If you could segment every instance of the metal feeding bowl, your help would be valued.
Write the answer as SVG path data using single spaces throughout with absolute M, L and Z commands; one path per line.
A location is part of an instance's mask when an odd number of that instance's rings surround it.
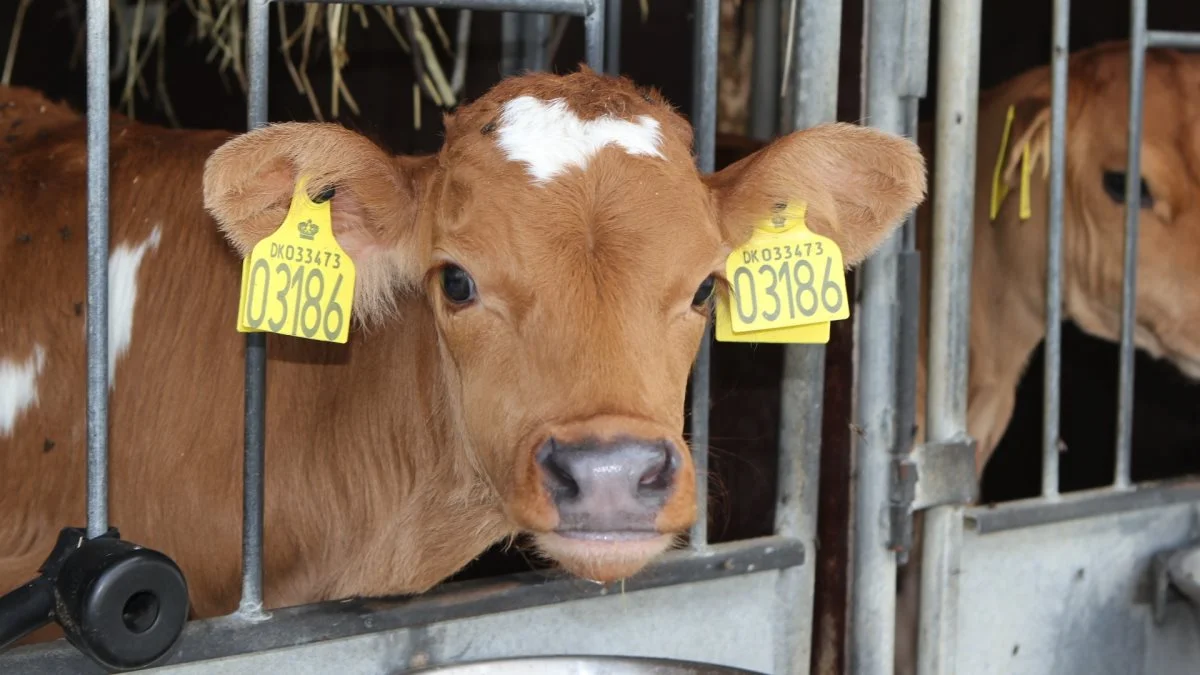
M 434 675 L 698 675 L 764 675 L 753 671 L 712 664 L 670 659 L 608 656 L 544 656 L 492 660 L 436 667 L 406 672 Z

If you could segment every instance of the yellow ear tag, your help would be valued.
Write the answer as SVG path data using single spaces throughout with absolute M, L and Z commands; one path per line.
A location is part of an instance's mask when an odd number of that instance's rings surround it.
M 297 182 L 287 216 L 276 231 L 256 244 L 249 256 L 244 259 L 237 325 L 238 332 L 267 332 L 328 342 L 346 343 L 348 336 L 356 279 L 354 263 L 340 246 L 333 234 L 330 200 L 317 204 L 310 199 L 306 190 L 307 178 L 301 177 Z
M 998 214 L 1000 207 L 1008 193 L 1009 187 L 1002 179 L 1003 167 L 1005 162 L 1010 135 L 1015 115 L 1015 105 L 1009 105 L 1005 123 L 994 169 L 991 193 L 990 212 L 990 220 L 994 221 Z
M 825 344 L 829 339 L 829 322 L 849 318 L 849 301 L 846 290 L 844 263 L 839 247 L 830 239 L 811 232 L 805 222 L 806 206 L 802 204 L 796 207 L 785 207 L 768 220 L 759 223 L 749 241 L 732 251 L 726 262 L 726 275 L 732 290 L 717 295 L 715 328 L 716 340 L 724 342 L 803 343 Z

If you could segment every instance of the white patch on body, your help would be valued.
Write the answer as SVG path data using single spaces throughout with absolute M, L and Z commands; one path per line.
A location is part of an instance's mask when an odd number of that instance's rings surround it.
M 36 345 L 32 355 L 23 361 L 0 360 L 0 438 L 11 435 L 18 417 L 25 410 L 36 405 L 38 401 L 37 380 L 45 364 L 45 353 L 41 345 Z
M 605 146 L 615 144 L 630 154 L 664 158 L 660 149 L 661 135 L 659 122 L 650 116 L 640 115 L 631 121 L 605 116 L 584 122 L 562 99 L 543 101 L 531 96 L 520 96 L 509 101 L 503 106 L 497 136 L 499 146 L 510 161 L 523 162 L 537 184 L 543 184 L 573 166 L 585 169 L 591 158 Z
M 138 272 L 144 256 L 150 250 L 156 250 L 161 240 L 161 229 L 156 225 L 148 238 L 133 248 L 126 243 L 117 247 L 110 256 L 108 272 L 108 306 L 109 318 L 108 353 L 108 380 L 110 389 L 114 386 L 116 361 L 126 354 L 132 341 L 133 323 L 138 289 L 137 284 Z

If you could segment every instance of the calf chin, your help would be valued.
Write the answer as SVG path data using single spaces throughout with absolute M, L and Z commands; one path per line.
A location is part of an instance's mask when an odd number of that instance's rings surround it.
M 588 538 L 564 536 L 556 533 L 539 533 L 534 536 L 537 548 L 566 572 L 578 577 L 600 583 L 609 583 L 631 577 L 675 544 L 676 535 L 664 534 L 633 535 L 624 537 L 608 535 L 601 538 Z

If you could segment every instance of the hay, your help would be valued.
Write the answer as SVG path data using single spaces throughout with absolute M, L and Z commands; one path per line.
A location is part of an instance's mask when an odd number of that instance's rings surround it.
M 307 72 L 322 40 L 332 68 L 327 108 L 330 117 L 337 117 L 344 106 L 357 115 L 360 109 L 342 75 L 350 60 L 347 45 L 350 22 L 356 20 L 364 30 L 374 21 L 380 21 L 411 60 L 416 79 L 414 90 L 414 125 L 419 128 L 422 96 L 445 110 L 456 106 L 463 92 L 471 30 L 471 10 L 458 10 L 453 38 L 433 8 L 401 8 L 357 5 L 306 5 L 291 7 L 276 2 L 276 23 L 287 72 L 296 90 L 306 98 L 316 119 L 324 121 L 327 117 Z M 163 111 L 172 125 L 179 126 L 166 86 L 166 18 L 178 0 L 109 0 L 111 29 L 118 47 L 109 77 L 120 93 L 118 110 L 135 119 L 137 98 L 152 100 Z M 245 43 L 246 0 L 181 0 L 194 25 L 193 38 L 209 46 L 205 61 L 214 66 L 228 92 L 234 84 L 244 95 L 247 90 Z M 37 0 L 41 2 L 60 2 L 76 36 L 69 62 L 71 68 L 78 68 L 85 51 L 84 0 Z M 31 0 L 19 0 L 0 81 L 7 86 L 17 57 L 22 27 Z M 567 26 L 568 17 L 557 17 L 549 47 L 550 57 L 556 52 Z M 155 62 L 153 92 L 147 82 L 146 69 L 152 58 Z M 642 22 L 648 19 L 650 0 L 638 0 Z M 288 18 L 295 20 L 295 9 L 300 13 L 299 25 L 289 26 Z

